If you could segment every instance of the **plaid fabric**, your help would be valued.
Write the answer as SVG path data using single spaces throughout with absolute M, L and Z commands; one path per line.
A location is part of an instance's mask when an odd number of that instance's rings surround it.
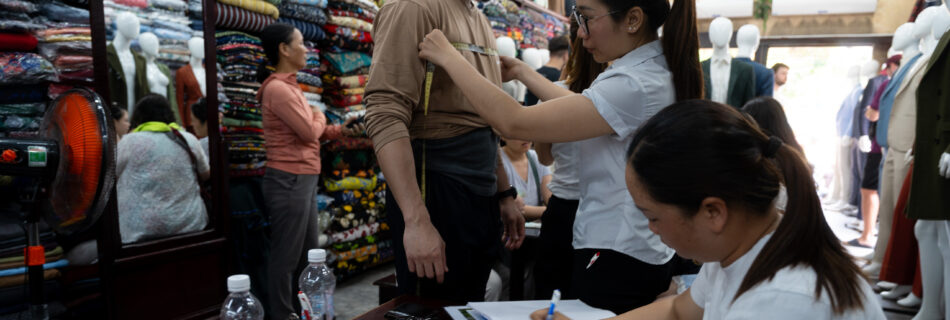
M 314 41 L 319 41 L 324 40 L 326 36 L 322 28 L 315 24 L 295 19 L 284 17 L 279 19 L 280 22 L 292 25 L 300 31 L 302 35 L 305 40 Z
M 263 28 L 272 23 L 276 22 L 276 19 L 262 14 L 256 13 L 237 7 L 219 3 L 215 4 L 218 12 L 216 23 L 217 26 L 230 29 L 234 29 L 254 33 L 260 32 Z
M 218 0 L 219 3 L 221 3 L 237 7 L 253 12 L 258 13 L 269 16 L 275 19 L 279 18 L 279 11 L 276 6 L 270 3 L 259 0 Z

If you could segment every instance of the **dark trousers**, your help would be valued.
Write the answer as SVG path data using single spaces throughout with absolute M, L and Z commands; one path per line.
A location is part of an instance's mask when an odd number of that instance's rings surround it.
M 535 294 L 534 299 L 545 300 L 551 297 L 553 290 L 560 289 L 563 299 L 576 299 L 571 289 L 572 283 L 573 261 L 573 225 L 580 200 L 565 200 L 552 195 L 549 200 L 546 209 L 541 218 L 542 225 L 539 240 L 539 248 L 536 263 L 534 268 L 535 280 Z
M 574 251 L 573 293 L 585 303 L 593 307 L 609 310 L 618 315 L 653 302 L 658 295 L 668 290 L 672 279 L 672 260 L 662 265 L 654 265 L 640 261 L 625 254 L 607 249 L 580 249 Z M 596 262 L 588 268 L 591 259 L 598 251 L 600 255 Z
M 300 310 L 299 301 L 296 297 L 298 290 L 297 278 L 307 263 L 306 253 L 309 249 L 318 248 L 318 231 L 315 224 L 317 206 L 314 201 L 319 175 L 298 175 L 267 167 L 262 184 L 263 194 L 270 214 L 271 234 L 270 257 L 268 263 L 268 294 L 270 299 L 268 315 L 270 319 L 279 320 L 287 319 L 290 314 Z
M 864 175 L 865 170 L 864 169 L 867 161 L 868 153 L 861 152 L 856 143 L 852 143 L 851 165 L 852 164 L 851 170 L 852 174 L 851 183 L 852 183 L 849 204 L 856 206 L 858 209 L 858 217 L 860 220 L 863 216 L 861 205 L 861 194 L 860 190 Z
M 425 199 L 431 222 L 439 232 L 444 242 L 448 269 L 442 284 L 438 284 L 435 279 L 418 278 L 415 273 L 409 272 L 405 248 L 403 244 L 405 227 L 403 215 L 391 192 L 387 192 L 387 220 L 392 231 L 395 254 L 395 262 L 398 288 L 401 293 L 461 303 L 484 300 L 486 286 L 493 262 L 497 259 L 501 245 L 501 226 L 498 200 L 491 196 L 481 196 L 473 194 L 462 184 L 436 172 L 430 170 L 427 174 L 426 195 Z

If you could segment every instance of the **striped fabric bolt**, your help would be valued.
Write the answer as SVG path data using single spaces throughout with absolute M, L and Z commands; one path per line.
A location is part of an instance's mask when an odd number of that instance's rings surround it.
M 310 23 L 295 19 L 287 18 L 283 17 L 279 19 L 280 22 L 285 23 L 292 25 L 298 29 L 301 33 L 305 40 L 314 41 L 320 41 L 325 39 L 325 33 L 321 27 L 315 24 Z
M 263 28 L 272 23 L 276 22 L 276 19 L 264 15 L 221 3 L 216 3 L 216 7 L 218 12 L 216 25 L 221 27 L 254 33 L 260 32 Z
M 276 6 L 270 3 L 260 0 L 218 0 L 219 3 L 221 3 L 234 6 L 248 10 L 252 12 L 258 13 L 272 17 L 275 19 L 279 18 L 279 11 Z

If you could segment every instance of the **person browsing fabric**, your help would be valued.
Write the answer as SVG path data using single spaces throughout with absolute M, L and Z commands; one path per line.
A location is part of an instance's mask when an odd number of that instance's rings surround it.
M 319 139 L 339 139 L 342 135 L 360 136 L 364 128 L 358 124 L 350 126 L 352 119 L 341 125 L 328 125 L 324 114 L 318 107 L 310 106 L 296 81 L 297 72 L 306 66 L 307 52 L 301 32 L 288 24 L 276 23 L 267 26 L 261 33 L 261 43 L 268 60 L 258 71 L 258 79 L 263 82 L 256 97 L 262 103 L 263 122 L 263 134 L 267 147 L 267 165 L 262 184 L 262 188 L 270 218 L 272 238 L 268 266 L 269 319 L 287 319 L 299 306 L 295 295 L 297 282 L 296 277 L 305 265 L 301 264 L 306 250 L 318 247 L 318 232 L 315 224 L 317 206 L 314 198 L 321 169 Z M 277 70 L 272 74 L 266 69 L 269 65 Z
M 838 319 L 884 320 L 884 315 L 875 295 L 858 267 L 827 224 L 810 170 L 801 153 L 775 136 L 769 137 L 752 121 L 731 107 L 709 101 L 691 100 L 669 106 L 644 124 L 631 142 L 628 153 L 629 163 L 625 174 L 629 192 L 650 223 L 650 229 L 681 255 L 705 263 L 691 288 L 674 298 L 661 300 L 618 316 L 614 319 Z M 786 215 L 780 214 L 772 203 L 784 182 L 789 198 Z M 539 310 L 530 316 L 536 320 L 545 318 L 547 310 Z M 566 319 L 558 314 L 554 319 Z
M 671 6 L 668 0 L 577 0 L 574 14 L 580 28 L 578 36 L 597 62 L 613 62 L 581 95 L 554 84 L 519 60 L 502 57 L 503 80 L 519 79 L 544 102 L 526 109 L 477 73 L 440 30 L 433 31 L 419 45 L 419 56 L 439 66 L 438 72 L 446 72 L 471 102 L 475 111 L 505 137 L 540 142 L 560 142 L 586 140 L 578 147 L 578 177 L 581 183 L 580 203 L 574 226 L 574 291 L 580 299 L 591 306 L 621 312 L 650 303 L 670 287 L 674 251 L 665 245 L 648 228 L 648 222 L 634 205 L 620 176 L 625 166 L 624 152 L 636 129 L 649 118 L 675 101 L 702 97 L 704 85 L 698 55 L 699 48 L 695 0 L 676 0 Z M 657 31 L 662 25 L 665 35 L 661 41 Z

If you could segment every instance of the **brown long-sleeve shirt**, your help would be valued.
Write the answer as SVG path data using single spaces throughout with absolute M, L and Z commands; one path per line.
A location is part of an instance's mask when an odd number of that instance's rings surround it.
M 372 66 L 364 100 L 367 107 L 366 121 L 368 133 L 377 151 L 388 143 L 401 138 L 422 139 L 438 139 L 455 137 L 489 125 L 474 112 L 472 105 L 443 69 L 436 68 L 431 86 L 428 115 L 424 117 L 423 98 L 425 71 L 425 62 L 418 57 L 418 46 L 430 31 L 440 29 L 450 41 L 474 44 L 488 48 L 495 48 L 495 39 L 490 25 L 477 8 L 469 5 L 468 0 L 391 0 L 381 8 L 375 21 L 373 35 L 375 42 Z M 462 55 L 485 77 L 500 87 L 501 81 L 500 62 L 497 57 L 462 51 Z

